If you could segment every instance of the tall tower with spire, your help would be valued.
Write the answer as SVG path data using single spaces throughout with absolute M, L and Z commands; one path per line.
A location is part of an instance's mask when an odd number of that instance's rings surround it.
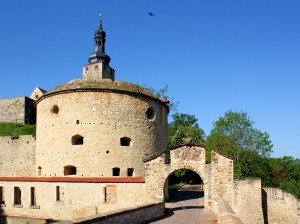
M 115 77 L 115 70 L 109 66 L 110 60 L 110 58 L 105 52 L 106 32 L 103 30 L 102 23 L 102 16 L 100 13 L 100 21 L 99 28 L 95 31 L 94 36 L 94 42 L 95 46 L 94 48 L 94 52 L 89 55 L 89 60 L 88 58 L 89 64 L 84 66 L 83 67 L 83 78 L 86 79 L 93 79 L 91 80 L 100 79 L 109 79 L 113 81 L 114 81 Z

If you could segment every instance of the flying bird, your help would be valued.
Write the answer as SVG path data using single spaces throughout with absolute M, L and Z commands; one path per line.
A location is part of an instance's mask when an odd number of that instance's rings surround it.
M 149 12 L 147 13 L 151 16 L 152 16 L 156 15 L 152 12 Z

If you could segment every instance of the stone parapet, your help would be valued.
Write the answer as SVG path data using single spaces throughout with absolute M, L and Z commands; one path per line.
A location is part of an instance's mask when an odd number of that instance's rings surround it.
M 36 122 L 36 112 L 34 104 L 35 101 L 27 97 L 21 96 L 23 97 L 8 98 L 0 99 L 0 122 L 16 123 L 35 124 Z
M 146 222 L 156 218 L 158 218 L 164 215 L 164 208 L 165 206 L 163 202 L 159 203 L 154 203 L 144 204 L 139 206 L 131 207 L 101 214 L 97 215 L 90 216 L 74 220 L 75 221 L 67 221 L 57 222 L 57 224 L 87 224 L 91 223 L 96 224 L 117 224 L 121 223 L 126 224 L 137 224 Z
M 6 136 L 4 137 L 0 137 L 0 158 L 1 162 L 0 164 L 1 176 L 14 177 L 30 177 L 35 176 L 35 166 L 36 144 L 36 140 L 34 136 L 30 135 L 22 135 L 17 138 L 13 137 Z
M 285 192 L 280 189 L 276 188 L 263 188 L 263 193 L 262 191 L 263 199 L 264 213 L 265 223 L 288 224 L 300 224 L 300 200 L 290 194 Z
M 246 178 L 248 179 L 234 180 L 234 192 L 233 203 L 232 207 L 235 212 L 241 219 L 243 223 L 248 224 L 259 223 L 263 223 L 262 199 L 261 194 L 261 180 L 258 178 Z
M 218 199 L 220 200 L 217 200 L 218 208 L 218 224 L 242 224 L 242 222 L 238 216 L 235 213 L 230 206 L 225 200 L 221 199 Z

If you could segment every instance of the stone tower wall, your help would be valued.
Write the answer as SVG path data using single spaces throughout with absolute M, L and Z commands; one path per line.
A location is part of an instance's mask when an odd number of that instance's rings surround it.
M 64 176 L 64 167 L 71 165 L 77 168 L 76 176 L 112 176 L 112 169 L 116 167 L 120 169 L 120 176 L 127 176 L 127 168 L 134 168 L 134 176 L 144 176 L 144 166 L 143 159 L 151 157 L 161 152 L 167 148 L 167 107 L 161 103 L 150 98 L 143 97 L 143 95 L 131 95 L 123 93 L 105 92 L 74 92 L 63 93 L 44 98 L 37 105 L 38 120 L 37 129 L 37 161 L 36 166 L 42 168 L 41 176 Z M 71 139 L 75 136 L 83 136 L 83 144 L 73 145 Z M 121 146 L 120 142 L 123 137 L 132 139 L 129 146 Z M 153 118 L 148 118 L 146 112 L 150 107 L 153 111 Z
M 0 122 L 26 123 L 35 124 L 36 120 L 36 111 L 34 105 L 35 101 L 27 97 L 16 97 L 14 98 L 8 98 L 0 99 Z
M 115 79 L 115 71 L 110 66 L 106 65 L 102 62 L 97 62 L 95 63 L 89 64 L 85 66 L 83 66 L 83 78 L 86 79 L 111 79 L 113 82 Z
M 1 176 L 20 176 L 22 177 L 35 176 L 35 153 L 36 141 L 34 137 L 29 135 L 25 135 L 18 138 L 6 137 L 0 137 L 0 166 Z

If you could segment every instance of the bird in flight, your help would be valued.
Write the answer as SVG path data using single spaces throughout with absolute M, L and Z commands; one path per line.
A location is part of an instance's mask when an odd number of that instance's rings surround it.
M 149 12 L 147 13 L 151 16 L 152 16 L 156 15 L 152 12 Z

